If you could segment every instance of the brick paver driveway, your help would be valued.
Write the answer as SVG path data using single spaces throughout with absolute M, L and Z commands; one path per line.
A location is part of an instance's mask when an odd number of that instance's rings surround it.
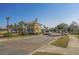
M 3 55 L 26 55 L 32 52 L 38 48 L 39 48 L 44 45 L 51 41 L 51 40 L 55 40 L 53 39 L 57 37 L 55 36 L 56 37 L 50 36 L 38 35 L 40 36 L 31 36 L 33 37 L 30 36 L 27 38 L 20 40 L 10 40 L 2 42 L 0 42 L 0 54 Z

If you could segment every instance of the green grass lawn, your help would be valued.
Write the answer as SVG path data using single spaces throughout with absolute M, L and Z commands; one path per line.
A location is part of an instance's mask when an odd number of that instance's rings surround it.
M 37 52 L 31 55 L 63 55 L 58 53 L 53 53 L 45 52 Z
M 58 39 L 54 42 L 51 43 L 51 45 L 60 47 L 67 48 L 68 43 L 69 41 L 69 37 L 68 36 L 64 36 Z
M 8 32 L 6 31 L 0 31 L 0 37 L 2 34 L 2 36 L 6 33 Z

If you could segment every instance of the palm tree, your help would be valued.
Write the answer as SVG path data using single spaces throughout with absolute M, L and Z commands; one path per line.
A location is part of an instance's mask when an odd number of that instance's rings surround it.
M 14 26 L 13 25 L 9 25 L 8 27 L 11 33 L 11 31 L 12 31 Z
M 43 26 L 46 31 L 48 31 L 48 26 L 47 28 L 44 24 Z
M 16 23 L 15 23 L 13 27 L 13 29 L 15 32 L 16 34 L 18 30 L 18 27 Z
M 9 21 L 10 17 L 8 16 L 6 17 L 7 23 L 7 27 L 8 37 L 9 35 Z
M 24 35 L 25 24 L 22 20 L 20 23 L 19 21 L 18 30 L 19 28 L 19 33 L 20 35 Z

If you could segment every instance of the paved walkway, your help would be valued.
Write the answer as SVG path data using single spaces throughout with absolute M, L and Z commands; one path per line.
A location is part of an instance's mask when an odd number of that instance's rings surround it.
M 50 45 L 50 43 L 40 48 L 32 53 L 32 54 L 36 52 L 43 52 L 56 53 L 56 54 L 59 53 L 57 54 L 70 55 L 79 55 L 79 39 L 72 35 L 69 35 L 69 40 L 68 47 L 66 48 L 59 47 Z
M 78 48 L 79 46 L 79 39 L 74 36 L 71 36 L 70 34 L 69 38 L 70 40 L 69 41 L 68 48 Z
M 72 35 L 69 36 L 70 39 L 67 50 L 67 54 L 73 55 L 77 55 L 78 54 L 79 56 L 79 39 Z

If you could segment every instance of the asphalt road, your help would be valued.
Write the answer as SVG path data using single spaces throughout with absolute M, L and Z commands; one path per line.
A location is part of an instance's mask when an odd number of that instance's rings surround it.
M 12 40 L 1 42 L 0 43 L 0 55 L 27 55 L 32 52 L 38 48 L 39 48 L 53 40 L 55 40 L 53 39 L 57 37 L 55 36 L 56 37 L 52 36 L 44 36 L 41 35 L 37 36 L 31 36 L 30 38 L 30 36 L 27 38 L 19 40 Z

